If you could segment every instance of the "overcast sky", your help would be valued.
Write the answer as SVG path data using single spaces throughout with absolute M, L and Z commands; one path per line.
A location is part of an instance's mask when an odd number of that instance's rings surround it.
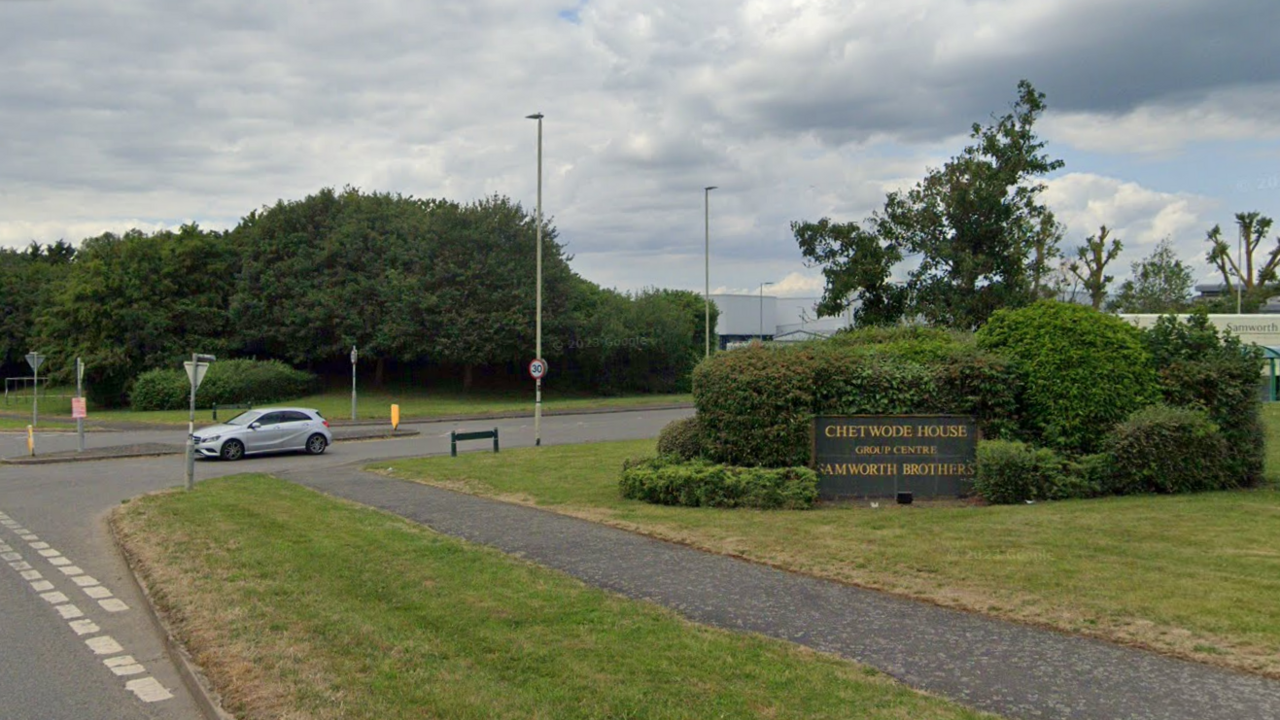
M 883 203 L 885 192 L 910 185 L 963 148 L 970 125 L 1007 111 L 1022 77 L 1046 94 L 1049 108 L 1039 127 L 1050 153 L 1067 164 L 1049 180 L 1044 198 L 1067 226 L 1068 251 L 1105 222 L 1125 244 L 1117 276 L 1168 236 L 1202 281 L 1218 281 L 1204 264 L 1205 230 L 1220 223 L 1234 240 L 1233 213 L 1255 209 L 1280 220 L 1280 61 L 1274 48 L 1280 5 L 1276 0 L 698 0 L 468 0 L 464 2 L 193 0 L 0 0 L 0 246 L 16 246 L 191 222 L 224 229 L 255 208 L 334 186 L 467 201 L 497 192 L 533 208 L 536 202 L 536 124 L 523 116 L 544 112 L 544 212 L 552 217 L 580 275 L 606 286 L 703 289 L 704 186 L 717 185 L 710 202 L 712 289 L 756 293 L 761 282 L 779 282 L 780 295 L 819 295 L 819 270 L 806 267 L 788 227 L 795 220 L 859 220 Z

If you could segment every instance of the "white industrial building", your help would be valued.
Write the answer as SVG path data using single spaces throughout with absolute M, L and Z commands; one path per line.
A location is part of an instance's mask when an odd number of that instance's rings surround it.
M 758 339 L 781 342 L 805 340 L 826 337 L 838 330 L 852 325 L 852 312 L 847 310 L 841 317 L 819 319 L 815 308 L 820 299 L 816 297 L 784 297 L 750 294 L 712 294 L 710 299 L 720 311 L 715 330 L 720 348 L 724 349 L 734 344 Z

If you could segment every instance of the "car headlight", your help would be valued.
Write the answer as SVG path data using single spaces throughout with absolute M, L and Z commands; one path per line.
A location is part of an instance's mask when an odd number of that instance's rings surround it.
M 220 439 L 220 435 L 214 435 L 212 436 L 197 438 L 198 442 L 203 443 L 214 442 Z

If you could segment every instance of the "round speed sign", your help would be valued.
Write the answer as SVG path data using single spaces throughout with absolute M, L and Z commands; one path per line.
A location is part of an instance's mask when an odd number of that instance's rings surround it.
M 535 379 L 540 379 L 546 375 L 547 367 L 545 360 L 539 359 L 535 359 L 529 363 L 529 374 Z

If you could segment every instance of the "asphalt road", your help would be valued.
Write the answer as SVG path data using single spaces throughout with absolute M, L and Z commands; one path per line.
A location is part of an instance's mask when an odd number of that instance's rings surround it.
M 183 484 L 184 468 L 181 455 L 32 466 L 0 465 L 0 651 L 0 718 L 7 720 L 161 719 L 201 717 L 147 615 L 109 536 L 104 519 L 111 508 L 132 497 Z M 373 460 L 448 453 L 450 429 L 482 430 L 498 426 L 503 448 L 531 446 L 534 438 L 531 418 L 411 425 L 420 435 L 395 440 L 337 443 L 321 456 L 294 455 L 252 458 L 236 463 L 200 461 L 195 468 L 198 479 L 243 472 L 294 473 L 359 465 Z M 544 417 L 541 442 L 548 445 L 654 437 L 663 424 L 692 413 L 690 409 Z M 184 430 L 88 433 L 87 447 L 145 443 L 183 444 Z M 37 438 L 38 453 L 76 449 L 75 433 L 40 432 Z M 0 433 L 0 458 L 26 454 L 26 433 Z M 476 442 L 465 449 L 488 450 L 488 443 Z

